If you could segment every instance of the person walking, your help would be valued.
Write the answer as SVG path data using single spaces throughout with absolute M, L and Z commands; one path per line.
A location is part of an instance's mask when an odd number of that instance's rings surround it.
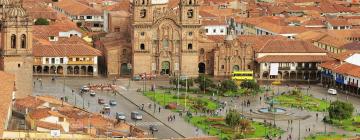
M 161 107 L 158 108 L 159 114 L 161 110 Z

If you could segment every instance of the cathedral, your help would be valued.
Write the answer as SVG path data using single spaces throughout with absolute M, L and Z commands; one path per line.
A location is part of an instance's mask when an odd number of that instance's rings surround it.
M 1 35 L 0 58 L 0 70 L 6 72 L 10 73 L 15 74 L 15 90 L 15 98 L 24 97 L 32 93 L 32 68 L 33 64 L 32 49 L 32 22 L 29 18 L 26 12 L 22 6 L 21 0 L 0 0 L 0 10 L 1 16 L 0 29 Z
M 132 37 L 133 73 L 146 73 L 172 75 L 181 75 L 194 76 L 198 75 L 198 61 L 199 30 L 201 26 L 201 21 L 199 18 L 199 4 L 197 0 L 181 0 L 178 9 L 171 9 L 167 7 L 167 3 L 162 1 L 140 0 L 134 0 L 133 4 Z

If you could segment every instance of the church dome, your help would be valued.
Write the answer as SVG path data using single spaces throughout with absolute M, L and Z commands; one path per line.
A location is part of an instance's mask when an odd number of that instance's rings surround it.
M 10 5 L 10 0 L 0 0 L 0 5 Z
M 25 17 L 26 15 L 26 11 L 21 7 L 14 7 L 10 9 L 7 14 L 9 17 Z

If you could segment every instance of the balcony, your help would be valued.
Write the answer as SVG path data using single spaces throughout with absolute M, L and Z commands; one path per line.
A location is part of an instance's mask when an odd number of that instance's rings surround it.
M 290 70 L 290 67 L 279 67 L 279 70 Z
M 296 70 L 318 70 L 318 68 L 316 67 L 296 67 Z
M 92 61 L 69 61 L 68 64 L 71 65 L 92 65 L 95 63 Z

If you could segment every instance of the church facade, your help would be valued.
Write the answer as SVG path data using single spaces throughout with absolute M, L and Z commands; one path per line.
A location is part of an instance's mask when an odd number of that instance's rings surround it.
M 15 74 L 15 82 L 14 84 L 16 89 L 14 89 L 16 98 L 24 97 L 32 93 L 32 70 L 33 66 L 32 47 L 32 21 L 28 17 L 27 13 L 22 7 L 20 0 L 0 0 L 1 12 L 1 35 L 0 58 L 0 70 L 6 72 L 10 73 Z

